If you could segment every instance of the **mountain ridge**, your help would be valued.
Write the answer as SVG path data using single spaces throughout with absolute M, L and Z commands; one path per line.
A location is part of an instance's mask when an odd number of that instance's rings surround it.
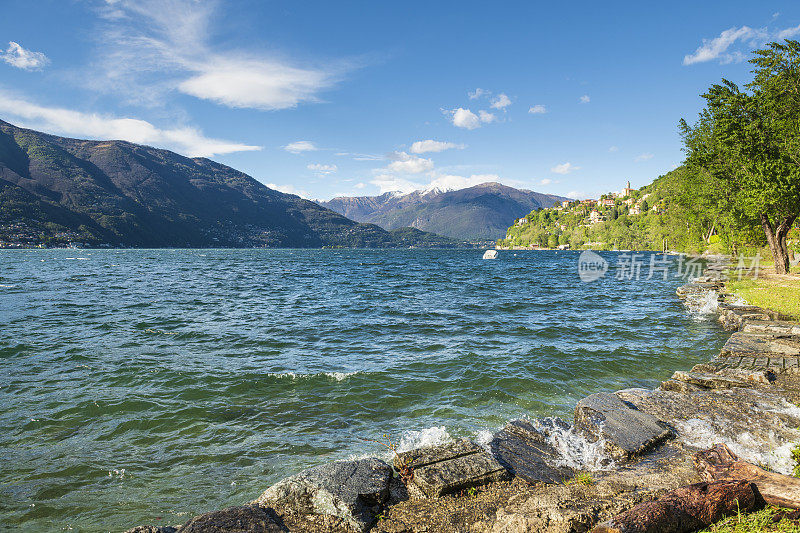
M 116 140 L 83 140 L 57 136 L 19 127 L 0 120 L 0 241 L 23 235 L 28 244 L 77 241 L 92 245 L 147 247 L 357 247 L 444 246 L 458 245 L 456 241 L 413 229 L 389 232 L 373 224 L 358 223 L 308 200 L 271 189 L 244 173 L 206 158 L 189 158 L 167 150 Z
M 569 198 L 510 187 L 496 182 L 487 182 L 475 186 L 454 190 L 420 190 L 401 195 L 389 191 L 378 196 L 340 197 L 318 203 L 356 221 L 376 224 L 388 230 L 404 226 L 408 226 L 461 240 L 493 240 L 504 237 L 507 229 L 515 220 L 538 208 L 550 207 Z

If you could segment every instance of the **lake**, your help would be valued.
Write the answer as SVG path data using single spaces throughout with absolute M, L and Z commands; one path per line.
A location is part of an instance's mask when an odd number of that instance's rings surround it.
M 558 416 L 570 419 L 575 402 L 589 393 L 637 386 L 654 387 L 673 372 L 713 358 L 728 337 L 712 319 L 690 314 L 674 294 L 683 280 L 672 265 L 665 280 L 660 272 L 647 280 L 651 254 L 642 254 L 641 279 L 626 275 L 624 253 L 600 252 L 610 266 L 605 276 L 588 284 L 579 278 L 577 252 L 501 251 L 496 260 L 481 260 L 483 250 L 0 250 L 0 418 L 4 430 L 0 435 L 0 523 L 9 529 L 55 531 L 67 528 L 84 531 L 123 530 L 138 524 L 176 524 L 195 514 L 252 500 L 272 483 L 303 468 L 331 460 L 386 453 L 374 440 L 386 434 L 406 448 L 462 436 L 481 440 L 512 418 Z

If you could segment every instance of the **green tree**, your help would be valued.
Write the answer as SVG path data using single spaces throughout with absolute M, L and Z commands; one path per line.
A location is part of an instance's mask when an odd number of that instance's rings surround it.
M 777 273 L 787 273 L 789 268 L 787 236 L 800 213 L 800 41 L 787 40 L 783 43 L 769 43 L 766 49 L 755 51 L 755 56 L 750 62 L 754 64 L 754 80 L 742 90 L 730 81 L 723 79 L 721 84 L 713 85 L 703 97 L 707 103 L 696 124 L 690 126 L 682 119 L 681 128 L 690 167 L 704 171 L 724 186 L 714 195 L 719 211 L 728 213 L 733 222 L 753 225 L 760 223 L 774 260 Z

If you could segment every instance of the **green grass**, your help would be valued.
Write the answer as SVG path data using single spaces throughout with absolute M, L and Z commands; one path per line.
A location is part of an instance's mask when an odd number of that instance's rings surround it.
M 777 522 L 773 522 L 773 517 L 779 510 L 773 507 L 767 507 L 763 510 L 747 514 L 739 514 L 720 521 L 714 524 L 709 528 L 702 531 L 699 533 L 753 533 L 758 532 L 781 533 L 796 533 L 800 532 L 800 525 L 795 521 L 784 518 Z
M 796 320 L 800 320 L 800 277 L 788 278 L 767 277 L 755 279 L 746 278 L 739 281 L 734 279 L 726 283 L 728 290 L 739 296 L 752 305 L 773 310 Z
M 566 481 L 565 484 L 569 485 L 570 484 L 578 484 L 587 486 L 592 485 L 594 481 L 591 475 L 587 472 L 583 472 L 577 474 L 572 478 Z

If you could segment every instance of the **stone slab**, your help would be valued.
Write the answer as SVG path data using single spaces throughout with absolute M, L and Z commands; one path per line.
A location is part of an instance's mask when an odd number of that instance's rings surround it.
M 508 470 L 496 459 L 482 448 L 466 439 L 462 439 L 452 443 L 436 446 L 422 448 L 399 454 L 395 461 L 396 466 L 401 462 L 409 463 L 414 473 L 410 484 L 427 497 L 431 498 L 504 479 L 508 477 Z
M 195 517 L 178 529 L 178 533 L 280 533 L 284 530 L 266 510 L 256 505 L 229 507 L 229 508 L 203 514 Z
M 748 333 L 774 334 L 783 335 L 791 335 L 800 336 L 800 324 L 786 321 L 757 321 L 745 320 L 740 331 Z
M 673 437 L 673 432 L 653 416 L 631 407 L 614 394 L 606 393 L 597 393 L 580 400 L 575 409 L 575 426 L 593 439 L 605 439 L 607 448 L 612 457 L 619 460 L 628 459 L 645 452 L 667 439 Z
M 751 386 L 752 384 L 737 378 L 721 376 L 715 373 L 688 372 L 684 371 L 675 371 L 671 379 L 676 381 L 680 381 L 706 389 L 722 389 L 736 387 L 744 387 Z
M 565 466 L 557 466 L 560 457 L 557 451 L 548 443 L 546 434 L 527 420 L 515 420 L 508 423 L 501 431 L 496 434 L 490 444 L 492 453 L 502 465 L 506 467 L 512 475 L 519 477 L 530 483 L 538 482 L 552 484 L 560 483 L 574 476 L 573 470 Z M 566 427 L 561 429 L 569 428 L 567 424 L 561 421 Z
M 377 514 L 389 495 L 389 484 L 393 475 L 392 468 L 384 462 L 374 458 L 351 461 L 340 461 L 317 466 L 285 479 L 268 488 L 254 503 L 261 505 L 284 505 L 301 514 L 323 514 L 337 516 L 343 519 L 357 531 L 366 531 L 374 521 Z
M 800 356 L 800 337 L 738 332 L 734 332 L 720 351 L 722 356 L 749 356 L 760 358 L 775 356 Z M 760 368 L 759 362 L 755 361 L 756 368 Z

